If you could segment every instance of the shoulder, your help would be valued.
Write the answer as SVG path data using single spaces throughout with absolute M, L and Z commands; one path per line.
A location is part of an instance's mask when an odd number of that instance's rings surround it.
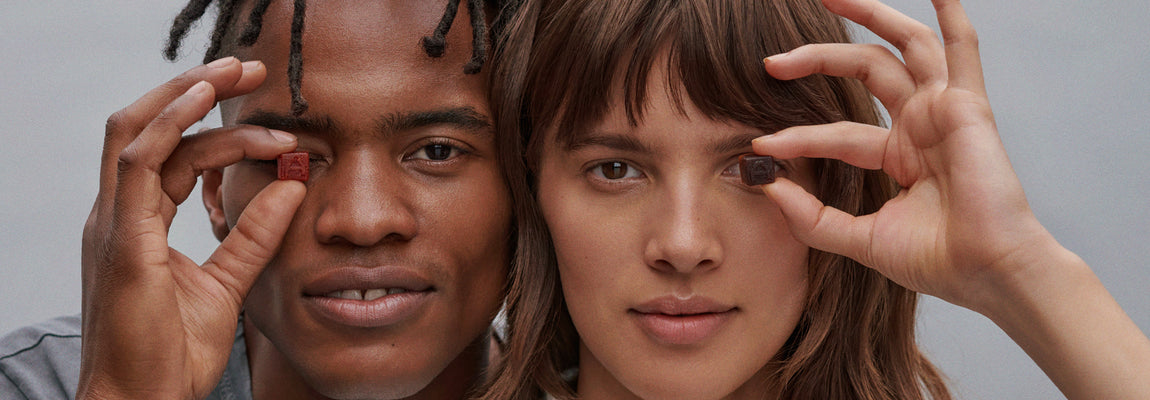
M 9 399 L 41 399 L 74 398 L 80 369 L 81 328 L 79 315 L 74 315 L 54 319 L 13 331 L 0 339 L 0 398 Z

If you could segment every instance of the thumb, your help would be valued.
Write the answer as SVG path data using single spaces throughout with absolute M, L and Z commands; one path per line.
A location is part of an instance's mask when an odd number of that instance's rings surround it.
M 204 265 L 204 271 L 213 276 L 231 295 L 237 310 L 241 307 L 248 291 L 264 267 L 278 252 L 281 242 L 306 191 L 305 186 L 299 181 L 274 181 L 253 198 L 243 211 L 236 224 Z
M 784 178 L 779 178 L 773 183 L 765 185 L 761 188 L 779 207 L 793 235 L 801 242 L 816 249 L 846 256 L 868 266 L 873 265 L 870 261 L 869 248 L 874 217 L 870 215 L 857 217 L 832 207 L 826 206 L 816 197 L 798 185 Z

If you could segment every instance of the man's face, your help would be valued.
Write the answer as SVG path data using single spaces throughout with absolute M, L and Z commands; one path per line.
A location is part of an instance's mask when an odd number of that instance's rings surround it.
M 245 303 L 246 326 L 257 329 L 253 347 L 270 344 L 280 362 L 326 397 L 405 397 L 475 377 L 453 376 L 480 357 L 490 320 L 500 305 L 507 269 L 511 214 L 509 197 L 498 165 L 484 76 L 462 73 L 471 51 L 471 33 L 466 10 L 459 11 L 443 58 L 429 58 L 419 45 L 420 38 L 431 33 L 445 9 L 440 2 L 369 2 L 309 1 L 303 38 L 303 94 L 310 106 L 301 117 L 292 117 L 286 76 L 292 3 L 272 3 L 256 46 L 237 50 L 241 60 L 260 60 L 268 66 L 268 79 L 256 92 L 224 103 L 224 124 L 255 124 L 288 131 L 299 137 L 299 150 L 311 153 L 307 192 L 276 257 L 257 280 Z M 226 168 L 217 191 L 213 179 L 205 178 L 205 199 L 217 233 L 233 227 L 249 200 L 276 176 L 275 162 L 249 160 Z M 262 375 L 253 359 L 253 376 Z

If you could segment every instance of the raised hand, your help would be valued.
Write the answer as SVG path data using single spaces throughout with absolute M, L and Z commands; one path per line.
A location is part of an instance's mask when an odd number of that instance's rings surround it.
M 969 307 L 977 306 L 979 281 L 994 281 L 1018 266 L 1013 258 L 1029 256 L 1029 250 L 1049 251 L 1056 244 L 1032 215 L 1000 142 L 984 88 L 975 34 L 957 2 L 939 3 L 939 16 L 946 42 L 945 48 L 929 28 L 874 0 L 826 1 L 829 10 L 862 24 L 890 42 L 904 54 L 906 64 L 880 45 L 822 44 L 804 46 L 789 53 L 769 58 L 765 66 L 774 77 L 791 79 L 817 73 L 861 79 L 890 112 L 891 129 L 849 122 L 820 126 L 795 127 L 756 141 L 755 151 L 789 159 L 796 156 L 837 158 L 863 168 L 884 170 L 905 189 L 876 214 L 856 218 L 821 205 L 811 196 L 797 196 L 793 186 L 786 183 L 767 189 L 778 201 L 786 203 L 786 214 L 797 236 L 812 246 L 848 256 L 879 271 L 901 285 Z
M 890 112 L 891 129 L 848 122 L 790 128 L 754 141 L 755 152 L 782 158 L 807 157 L 835 158 L 863 168 L 884 170 L 904 188 L 875 214 L 855 217 L 822 204 L 813 196 L 785 178 L 763 188 L 779 204 L 795 237 L 813 247 L 848 256 L 913 290 L 933 295 L 989 316 L 1029 353 L 1069 398 L 1140 398 L 1150 396 L 1150 382 L 1143 375 L 1150 365 L 1150 342 L 1124 313 L 1083 261 L 1057 243 L 1033 215 L 999 138 L 985 91 L 976 35 L 958 0 L 934 0 L 943 42 L 928 27 L 874 0 L 823 0 L 829 10 L 866 27 L 898 48 L 906 63 L 881 46 L 860 44 L 812 44 L 765 60 L 766 71 L 780 79 L 795 79 L 816 73 L 860 79 Z
M 267 72 L 261 62 L 242 62 L 230 57 L 191 70 L 157 88 L 108 119 L 102 163 L 99 194 L 84 229 L 82 258 L 83 268 L 83 339 L 82 368 L 78 398 L 206 398 L 225 368 L 244 297 L 262 268 L 273 256 L 306 190 L 300 182 L 273 182 L 251 201 L 231 233 L 202 266 L 168 246 L 167 235 L 178 205 L 187 198 L 203 170 L 222 168 L 246 158 L 268 159 L 297 147 L 293 135 L 253 126 L 238 126 L 207 131 L 184 138 L 182 132 L 207 114 L 217 101 L 251 92 L 263 82 Z

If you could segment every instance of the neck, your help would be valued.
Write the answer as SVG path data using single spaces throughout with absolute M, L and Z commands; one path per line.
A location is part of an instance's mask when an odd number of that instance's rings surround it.
M 247 349 L 253 399 L 258 400 L 273 399 L 296 400 L 322 400 L 333 399 L 316 390 L 282 352 L 247 319 L 244 319 L 244 338 Z M 472 390 L 482 382 L 488 361 L 489 334 L 483 334 L 473 342 L 426 386 L 419 392 L 403 400 L 460 400 L 467 399 Z

